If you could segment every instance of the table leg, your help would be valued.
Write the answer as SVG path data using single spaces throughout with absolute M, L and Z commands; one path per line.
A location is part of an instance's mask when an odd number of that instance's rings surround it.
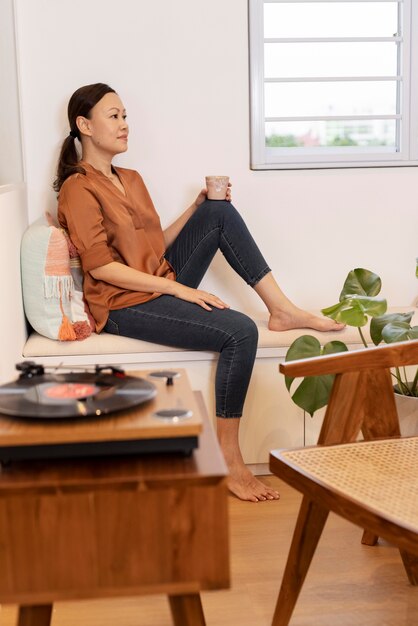
M 174 626 L 206 626 L 200 595 L 198 594 L 193 594 L 178 596 L 169 596 L 169 602 L 174 624 Z
M 47 605 L 27 606 L 19 606 L 17 626 L 50 626 L 51 622 L 52 608 L 52 603 Z

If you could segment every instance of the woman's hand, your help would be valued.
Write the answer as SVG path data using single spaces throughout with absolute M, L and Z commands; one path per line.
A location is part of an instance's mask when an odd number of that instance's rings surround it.
M 228 186 L 226 193 L 226 201 L 231 202 L 232 195 L 231 190 L 232 185 L 229 181 Z
M 207 198 L 207 194 L 208 192 L 206 188 L 202 188 L 200 192 L 195 201 L 193 204 L 197 207 L 204 202 Z M 228 183 L 228 186 L 225 199 L 230 202 L 232 197 L 231 191 L 231 187 L 232 187 L 231 183 Z
M 211 311 L 213 307 L 221 309 L 228 308 L 230 306 L 213 294 L 200 290 L 188 287 L 179 283 L 175 282 L 173 292 L 174 297 L 197 304 L 206 310 Z
M 207 189 L 205 188 L 201 189 L 201 190 L 193 204 L 198 208 L 207 198 Z

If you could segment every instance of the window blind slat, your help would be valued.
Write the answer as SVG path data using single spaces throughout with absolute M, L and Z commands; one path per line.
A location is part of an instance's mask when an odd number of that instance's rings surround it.
M 288 83 L 299 82 L 356 82 L 361 81 L 365 82 L 370 81 L 374 82 L 387 81 L 401 81 L 403 80 L 402 76 L 366 76 L 356 77 L 352 76 L 342 77 L 341 76 L 335 77 L 305 77 L 291 78 L 293 77 L 286 78 L 276 77 L 264 78 L 264 83 L 283 83 L 290 82 Z

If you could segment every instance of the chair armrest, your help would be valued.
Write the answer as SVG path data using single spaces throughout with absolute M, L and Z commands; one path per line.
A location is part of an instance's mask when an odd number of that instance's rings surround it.
M 413 365 L 418 363 L 418 339 L 413 341 L 401 342 L 377 347 L 330 355 L 281 363 L 279 367 L 281 373 L 293 377 L 315 376 L 326 374 L 333 374 L 367 369 L 388 368 L 406 365 Z

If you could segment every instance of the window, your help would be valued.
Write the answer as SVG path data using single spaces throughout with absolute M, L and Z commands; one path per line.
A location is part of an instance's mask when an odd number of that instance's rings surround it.
M 273 169 L 307 167 L 348 167 L 402 165 L 418 165 L 418 66 L 417 51 L 418 23 L 418 7 L 412 8 L 413 0 L 249 0 L 251 96 L 251 169 Z

